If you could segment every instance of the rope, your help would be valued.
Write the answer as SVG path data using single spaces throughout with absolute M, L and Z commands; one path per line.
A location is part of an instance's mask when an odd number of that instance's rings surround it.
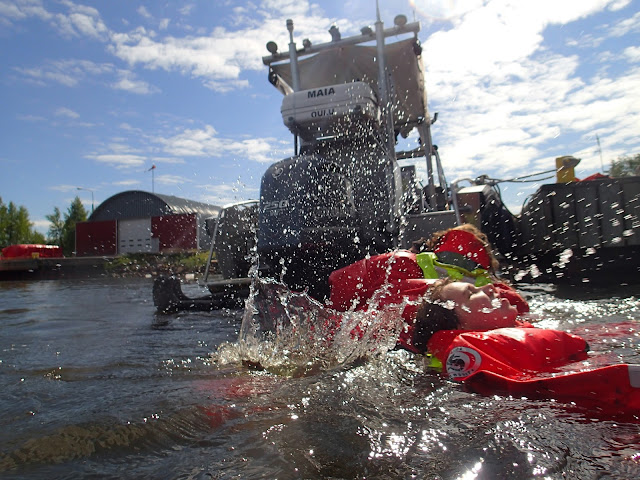
M 554 177 L 553 175 L 541 178 L 538 178 L 530 180 L 522 180 L 532 177 L 537 177 L 537 176 L 549 173 L 554 173 L 558 170 L 554 169 L 544 171 L 532 174 L 520 176 L 509 179 L 495 179 L 484 175 L 477 178 L 476 182 L 487 184 L 494 186 L 500 183 L 523 183 L 538 182 L 544 180 L 550 179 Z

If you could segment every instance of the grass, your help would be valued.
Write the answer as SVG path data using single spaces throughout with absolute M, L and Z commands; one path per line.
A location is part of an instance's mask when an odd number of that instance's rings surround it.
M 159 254 L 135 253 L 121 255 L 111 261 L 106 267 L 107 272 L 116 275 L 130 276 L 162 273 L 165 274 L 184 274 L 188 273 L 199 274 L 204 274 L 209 253 L 205 252 L 190 253 L 188 252 L 179 252 L 181 253 Z

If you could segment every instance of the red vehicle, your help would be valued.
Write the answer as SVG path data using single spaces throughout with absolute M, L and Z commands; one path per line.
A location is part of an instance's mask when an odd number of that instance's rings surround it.
M 2 249 L 2 253 L 0 259 L 21 258 L 56 258 L 63 257 L 62 248 L 54 245 L 28 244 L 20 244 L 18 245 L 11 245 Z

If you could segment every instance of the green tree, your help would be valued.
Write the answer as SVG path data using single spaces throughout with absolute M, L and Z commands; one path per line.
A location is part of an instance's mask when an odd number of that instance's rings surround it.
M 30 220 L 28 210 L 23 206 L 16 206 L 12 201 L 6 206 L 0 197 L 0 248 L 13 244 L 36 243 L 45 243 L 44 236 L 40 233 L 33 230 L 33 224 Z
M 30 238 L 27 243 L 36 244 L 47 244 L 47 241 L 45 237 L 42 233 L 32 229 Z
M 0 196 L 0 249 L 8 245 L 7 241 L 8 241 L 7 233 L 9 229 L 8 222 L 9 224 L 7 213 L 7 208 Z
M 611 167 L 608 174 L 613 177 L 621 177 L 636 176 L 640 175 L 640 153 L 633 156 L 624 156 L 618 157 L 618 159 L 611 162 Z
M 12 202 L 10 202 L 8 208 L 8 213 L 10 229 L 8 233 L 9 244 L 15 244 L 28 243 L 31 236 L 30 234 L 32 225 L 29 220 L 29 215 L 27 209 L 23 206 L 17 206 Z
M 63 219 L 59 208 L 54 206 L 54 213 L 45 216 L 47 220 L 51 223 L 51 225 L 48 231 L 48 238 L 51 243 L 57 245 L 62 245 L 64 229 L 64 225 L 65 223 Z
M 75 239 L 76 225 L 77 223 L 86 221 L 88 216 L 86 211 L 79 197 L 77 195 L 64 215 L 64 222 L 62 240 L 62 246 L 64 255 L 72 255 L 75 251 Z

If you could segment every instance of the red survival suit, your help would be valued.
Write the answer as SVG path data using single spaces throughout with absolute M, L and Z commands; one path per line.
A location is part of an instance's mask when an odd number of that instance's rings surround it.
M 640 365 L 619 364 L 599 366 L 597 361 L 587 361 L 588 344 L 583 338 L 561 331 L 533 328 L 503 328 L 483 332 L 473 331 L 440 331 L 435 333 L 428 342 L 428 351 L 441 362 L 445 373 L 451 378 L 464 383 L 467 388 L 474 392 L 486 395 L 504 394 L 575 402 L 581 405 L 596 408 L 599 412 L 609 414 L 638 415 L 640 411 Z
M 415 328 L 415 319 L 420 299 L 434 283 L 435 279 L 425 279 L 423 271 L 416 261 L 416 254 L 402 250 L 366 258 L 332 273 L 329 278 L 331 307 L 339 311 L 346 311 L 352 308 L 359 310 L 367 309 L 369 301 L 376 295 L 374 308 L 381 308 L 386 305 L 407 303 L 402 315 L 408 327 L 402 332 L 398 340 L 399 346 L 415 353 L 426 353 L 414 346 L 412 341 Z M 511 304 L 517 307 L 519 313 L 526 313 L 529 309 L 528 304 L 515 290 L 503 283 L 494 283 L 497 296 L 509 299 Z
M 444 372 L 454 380 L 463 382 L 472 391 L 485 395 L 504 394 L 526 396 L 530 398 L 550 398 L 587 404 L 609 414 L 640 412 L 640 365 L 621 364 L 602 366 L 586 363 L 588 344 L 583 338 L 561 331 L 534 328 L 524 323 L 522 327 L 480 331 L 439 331 L 432 336 L 425 349 L 417 349 L 412 341 L 415 328 L 415 317 L 419 299 L 427 292 L 434 280 L 424 278 L 422 270 L 415 260 L 415 254 L 404 250 L 368 258 L 333 272 L 329 278 L 332 307 L 342 312 L 352 308 L 364 310 L 369 307 L 369 301 L 376 296 L 371 308 L 379 308 L 408 301 L 402 314 L 408 326 L 398 339 L 398 346 L 415 353 L 429 353 L 440 362 Z M 506 284 L 494 283 L 497 295 L 507 299 L 522 313 L 528 312 L 528 303 L 513 289 Z

